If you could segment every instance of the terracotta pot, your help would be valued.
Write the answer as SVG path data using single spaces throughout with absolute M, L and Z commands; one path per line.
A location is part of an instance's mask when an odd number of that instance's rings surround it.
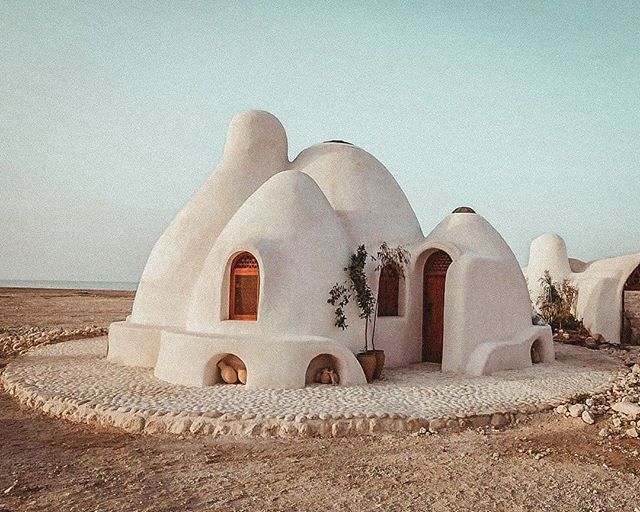
M 225 365 L 219 365 L 221 377 L 224 382 L 229 384 L 233 384 L 237 383 L 238 379 L 237 372 L 231 366 Z
M 384 350 L 373 350 L 376 360 L 376 366 L 374 374 L 372 379 L 376 380 L 380 378 L 384 367 L 385 361 L 385 354 Z
M 360 364 L 363 369 L 367 382 L 371 383 L 373 380 L 374 373 L 376 369 L 376 358 L 375 353 L 371 352 L 364 352 L 356 354 L 356 356 Z

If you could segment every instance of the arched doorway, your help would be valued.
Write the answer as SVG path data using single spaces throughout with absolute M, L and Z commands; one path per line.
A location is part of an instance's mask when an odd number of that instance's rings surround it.
M 422 361 L 438 363 L 442 363 L 444 319 L 444 305 L 446 274 L 452 260 L 448 254 L 443 251 L 437 251 L 430 255 L 424 265 L 423 278 L 423 314 L 422 337 Z
M 623 288 L 622 307 L 622 330 L 621 341 L 625 343 L 629 343 L 633 344 L 640 343 L 640 264 L 629 276 Z
M 233 320 L 257 320 L 258 305 L 259 299 L 259 267 L 256 258 L 248 252 L 243 252 L 236 256 L 231 265 L 230 281 L 229 318 Z

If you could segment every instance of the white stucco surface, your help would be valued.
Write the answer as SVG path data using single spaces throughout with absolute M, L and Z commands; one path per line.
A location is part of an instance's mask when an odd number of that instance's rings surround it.
M 640 253 L 585 262 L 568 257 L 565 242 L 558 234 L 544 234 L 534 240 L 531 245 L 528 265 L 522 270 L 527 279 L 532 302 L 536 301 L 541 292 L 539 280 L 547 269 L 554 281 L 560 282 L 564 279 L 569 279 L 578 290 L 576 309 L 576 317 L 582 320 L 586 328 L 593 334 L 602 336 L 611 343 L 619 343 L 621 338 L 623 298 L 623 288 L 629 276 L 640 263 Z
M 209 368 L 224 354 L 232 353 L 242 358 L 248 369 L 247 387 L 288 389 L 305 386 L 303 377 L 312 358 L 320 354 L 331 354 L 339 367 L 341 384 L 362 383 L 365 377 L 353 354 L 363 349 L 363 323 L 354 304 L 347 306 L 348 330 L 335 328 L 333 308 L 326 303 L 332 284 L 345 280 L 344 268 L 358 245 L 363 244 L 374 254 L 382 241 L 407 246 L 413 255 L 399 294 L 399 316 L 377 318 L 376 346 L 385 350 L 388 366 L 401 366 L 422 361 L 423 270 L 426 259 L 437 248 L 445 251 L 454 259 L 446 278 L 443 371 L 477 375 L 531 366 L 530 349 L 537 341 L 545 363 L 554 359 L 550 328 L 532 325 L 527 288 L 514 255 L 501 237 L 483 217 L 474 213 L 455 213 L 446 217 L 426 239 L 408 200 L 389 171 L 369 153 L 353 145 L 333 142 L 311 146 L 289 162 L 286 133 L 278 120 L 268 112 L 252 111 L 238 114 L 230 123 L 224 154 L 215 171 L 173 221 L 155 245 L 144 270 L 130 318 L 110 327 L 108 359 L 121 364 L 153 368 L 157 376 L 170 382 L 200 386 L 210 384 Z M 229 320 L 230 265 L 234 257 L 244 251 L 252 253 L 259 265 L 259 303 L 256 321 Z M 376 293 L 379 279 L 370 263 L 367 275 Z

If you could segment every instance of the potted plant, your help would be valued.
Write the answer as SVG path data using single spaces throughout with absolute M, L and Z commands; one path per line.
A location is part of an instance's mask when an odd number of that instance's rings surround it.
M 335 326 L 345 330 L 348 326 L 344 309 L 351 299 L 355 299 L 360 312 L 359 317 L 365 320 L 364 329 L 364 350 L 356 355 L 365 373 L 368 382 L 380 378 L 385 362 L 385 352 L 375 348 L 375 332 L 378 303 L 368 282 L 365 270 L 368 254 L 364 245 L 360 245 L 355 253 L 351 256 L 349 264 L 345 269 L 349 278 L 343 283 L 336 283 L 330 292 L 328 303 L 335 307 Z M 385 268 L 399 278 L 405 279 L 404 269 L 409 262 L 410 256 L 409 252 L 401 246 L 393 248 L 389 246 L 387 242 L 383 242 L 375 256 L 371 255 L 371 259 L 377 263 L 375 269 L 379 273 Z M 369 347 L 369 326 L 372 322 L 371 337 L 371 351 Z
M 390 247 L 387 242 L 383 242 L 380 247 L 375 257 L 371 256 L 372 260 L 376 262 L 375 271 L 379 274 L 385 269 L 399 279 L 405 279 L 404 269 L 410 260 L 410 252 L 401 246 Z M 385 362 L 385 355 L 384 350 L 376 349 L 375 344 L 375 332 L 378 313 L 378 302 L 376 301 L 375 310 L 373 320 L 371 341 L 372 351 L 375 355 L 376 359 L 376 369 L 374 373 L 374 379 L 379 379 L 383 370 Z
M 376 358 L 375 353 L 369 350 L 369 324 L 374 313 L 376 302 L 366 277 L 365 270 L 368 254 L 364 245 L 360 245 L 355 253 L 351 255 L 349 265 L 345 269 L 348 275 L 348 281 L 342 284 L 336 283 L 330 292 L 328 303 L 335 307 L 335 326 L 345 330 L 348 326 L 344 309 L 351 299 L 355 300 L 360 311 L 359 317 L 365 320 L 364 331 L 364 350 L 356 355 L 363 369 L 367 382 L 372 382 L 376 366 Z

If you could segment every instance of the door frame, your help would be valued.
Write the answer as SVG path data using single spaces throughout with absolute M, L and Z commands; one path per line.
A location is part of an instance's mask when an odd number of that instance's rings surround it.
M 446 293 L 447 277 L 449 269 L 454 260 L 449 251 L 441 248 L 434 248 L 426 252 L 426 256 L 420 268 L 421 296 L 422 297 L 421 306 L 422 327 L 421 334 L 421 362 L 433 362 L 428 360 L 429 350 L 429 340 L 428 336 L 429 326 L 429 317 L 427 313 L 427 306 L 426 302 L 428 291 L 427 282 L 428 278 L 427 269 L 427 265 L 431 258 L 441 253 L 447 256 L 449 260 L 446 268 L 443 273 L 444 280 L 442 294 L 442 332 L 441 336 L 442 340 L 442 354 L 439 362 L 435 362 L 437 364 L 442 364 L 442 360 L 444 356 L 445 334 L 445 320 L 447 303 L 446 300 Z M 437 273 L 432 274 L 437 276 Z

